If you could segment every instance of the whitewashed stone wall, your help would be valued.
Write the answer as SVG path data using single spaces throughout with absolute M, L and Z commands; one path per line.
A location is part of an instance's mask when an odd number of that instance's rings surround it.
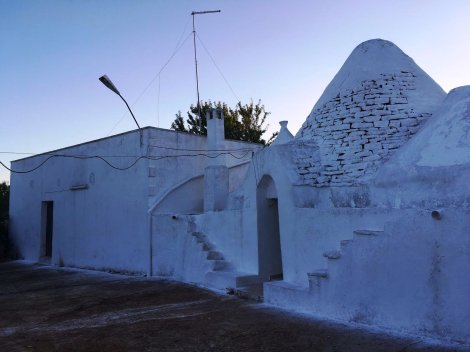
M 299 185 L 311 184 L 319 182 L 322 180 L 321 171 L 320 151 L 318 145 L 313 141 L 308 141 L 298 140 L 291 145 L 292 157 L 296 166 L 299 177 L 298 182 Z
M 296 139 L 297 143 L 307 140 L 313 140 L 319 147 L 321 167 L 301 156 L 296 158 L 299 177 L 301 183 L 319 187 L 324 186 L 345 186 L 357 184 L 358 178 L 374 173 L 380 164 L 386 160 L 412 136 L 416 133 L 422 123 L 430 117 L 432 113 L 425 111 L 416 111 L 412 104 L 408 103 L 408 92 L 416 89 L 416 75 L 406 71 L 392 74 L 382 74 L 376 79 L 362 81 L 359 88 L 344 90 L 319 108 L 315 109 L 310 115 Z M 299 154 L 305 149 L 305 142 L 298 144 Z

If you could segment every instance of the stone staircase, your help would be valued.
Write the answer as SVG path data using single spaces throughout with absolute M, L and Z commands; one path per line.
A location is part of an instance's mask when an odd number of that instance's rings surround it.
M 326 268 L 318 269 L 308 273 L 309 288 L 310 292 L 314 293 L 322 290 L 322 286 L 326 285 L 331 278 L 337 276 L 338 266 L 345 265 L 344 260 L 344 256 L 348 259 L 352 259 L 356 252 L 363 252 L 367 247 L 371 240 L 383 234 L 383 231 L 371 230 L 355 230 L 353 233 L 353 239 L 343 240 L 340 243 L 340 249 L 328 251 L 323 254 L 326 259 L 327 257 L 327 263 Z
M 373 251 L 374 246 L 382 245 L 375 240 L 381 239 L 383 231 L 369 230 L 357 230 L 353 232 L 353 238 L 341 241 L 338 249 L 331 250 L 324 253 L 326 260 L 326 266 L 307 273 L 308 279 L 308 287 L 298 285 L 283 281 L 268 282 L 264 283 L 264 298 L 267 303 L 301 312 L 313 313 L 319 317 L 327 317 L 331 319 L 345 319 L 340 315 L 343 309 L 347 309 L 350 301 L 348 297 L 356 297 L 357 294 L 361 295 L 361 286 L 365 283 L 357 282 L 353 270 L 355 261 L 360 263 L 364 262 L 358 256 L 365 258 Z
M 231 262 L 226 260 L 223 254 L 217 250 L 215 245 L 211 243 L 207 236 L 200 232 L 193 232 L 192 234 L 199 245 L 201 250 L 206 253 L 206 259 L 209 264 L 209 271 L 205 272 L 204 285 L 215 289 L 224 290 L 230 294 L 235 294 L 242 298 L 262 300 L 262 279 L 257 275 L 249 274 L 236 271 L 235 267 Z
M 216 250 L 215 245 L 210 242 L 206 235 L 200 232 L 193 232 L 192 235 L 196 240 L 199 245 L 201 250 L 206 253 L 206 260 L 210 263 L 209 268 L 210 266 L 211 271 L 231 271 L 234 269 L 232 264 L 229 261 L 225 260 L 223 254 Z

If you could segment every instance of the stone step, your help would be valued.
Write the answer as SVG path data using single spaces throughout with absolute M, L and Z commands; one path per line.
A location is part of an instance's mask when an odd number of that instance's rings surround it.
M 193 232 L 192 234 L 196 239 L 198 243 L 207 243 L 208 241 L 207 236 L 200 232 Z
M 341 251 L 339 250 L 333 250 L 325 252 L 323 254 L 324 258 L 325 257 L 333 260 L 341 258 Z
M 309 279 L 312 278 L 320 277 L 321 278 L 328 278 L 328 270 L 326 269 L 320 269 L 310 272 L 307 273 Z
M 261 278 L 257 275 L 253 275 L 245 273 L 238 272 L 218 271 L 211 271 L 206 273 L 205 278 L 205 284 L 210 287 L 224 290 L 231 289 L 235 289 L 241 287 L 250 285 L 262 282 Z
M 352 238 L 347 240 L 341 240 L 340 243 L 341 252 L 353 242 Z
M 329 277 L 329 273 L 327 269 L 319 269 L 312 272 L 307 273 L 308 276 L 309 286 L 310 291 L 317 290 L 320 286 L 323 281 Z
M 208 253 L 207 258 L 209 260 L 224 260 L 224 258 L 223 254 L 219 252 L 214 250 L 210 250 Z
M 206 242 L 202 242 L 202 250 L 205 251 L 211 251 L 215 249 L 215 247 L 212 243 Z

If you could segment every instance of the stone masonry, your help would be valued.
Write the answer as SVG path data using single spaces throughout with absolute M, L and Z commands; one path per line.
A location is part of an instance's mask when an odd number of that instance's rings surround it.
M 306 123 L 300 132 L 298 141 L 313 140 L 319 147 L 321 165 L 305 164 L 305 158 L 296 158 L 297 167 L 300 183 L 319 187 L 326 186 L 348 186 L 357 184 L 360 178 L 374 173 L 380 165 L 417 132 L 421 124 L 432 115 L 428 112 L 417 111 L 408 103 L 408 92 L 416 89 L 415 85 L 416 77 L 413 73 L 405 71 L 392 74 L 382 74 L 376 79 L 362 81 L 360 87 L 342 91 L 322 106 L 312 111 Z M 305 149 L 304 145 L 298 144 L 299 150 Z

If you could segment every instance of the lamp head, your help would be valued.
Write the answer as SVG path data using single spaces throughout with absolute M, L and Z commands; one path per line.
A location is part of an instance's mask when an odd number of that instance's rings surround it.
M 108 77 L 107 75 L 104 75 L 99 78 L 99 79 L 105 86 L 117 94 L 120 95 L 120 93 L 117 88 L 116 88 L 112 82 Z

